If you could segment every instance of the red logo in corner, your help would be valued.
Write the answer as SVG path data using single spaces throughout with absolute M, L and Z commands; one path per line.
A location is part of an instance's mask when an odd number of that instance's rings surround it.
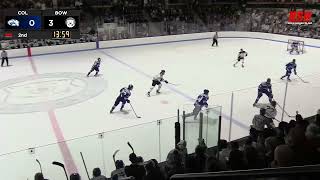
M 312 24 L 311 17 L 312 19 L 312 12 L 310 11 L 290 11 L 289 15 L 288 24 Z

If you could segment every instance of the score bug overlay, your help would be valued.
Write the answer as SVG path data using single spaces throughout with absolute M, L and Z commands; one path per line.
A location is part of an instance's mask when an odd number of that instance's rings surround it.
M 18 10 L 11 10 L 5 12 L 6 17 L 5 18 L 5 28 L 9 30 L 22 30 L 20 29 L 27 30 L 40 30 L 42 26 L 41 19 L 41 11 L 36 11 Z
M 52 39 L 80 39 L 80 29 L 79 31 L 80 23 L 80 11 L 78 10 L 24 10 L 13 9 L 4 11 L 5 19 L 5 31 L 12 33 L 12 36 L 3 36 L 6 38 L 13 39 L 17 38 Z

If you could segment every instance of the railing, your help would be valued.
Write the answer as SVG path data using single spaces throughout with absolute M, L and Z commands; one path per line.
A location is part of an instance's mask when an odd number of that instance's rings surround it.
M 108 177 L 115 168 L 112 157 L 116 150 L 120 150 L 115 159 L 120 159 L 124 161 L 126 165 L 130 164 L 128 155 L 132 152 L 126 142 L 130 142 L 134 148 L 135 152 L 138 156 L 142 156 L 145 160 L 156 159 L 160 162 L 165 161 L 169 151 L 175 148 L 175 123 L 177 120 L 177 116 L 167 118 L 133 126 L 86 136 L 65 141 L 22 150 L 10 153 L 0 154 L 0 163 L 1 179 L 21 180 L 32 179 L 35 173 L 40 171 L 39 167 L 36 161 L 37 158 L 42 164 L 43 173 L 46 178 L 53 179 L 65 179 L 63 171 L 52 165 L 53 160 L 64 163 L 69 174 L 76 172 L 83 176 L 86 174 L 80 154 L 82 152 L 89 171 L 96 167 L 100 167 L 103 173 Z
M 289 122 L 290 120 L 295 119 L 296 111 L 298 111 L 302 116 L 307 117 L 314 115 L 320 107 L 320 89 L 320 78 L 319 74 L 306 75 L 300 78 L 292 74 L 291 82 L 287 82 L 287 80 L 280 80 L 281 75 L 279 73 L 279 79 L 272 79 L 273 98 L 276 100 L 278 104 L 276 108 L 278 113 L 274 122 L 276 125 L 281 121 Z M 221 136 L 222 139 L 233 140 L 249 135 L 249 127 L 252 123 L 253 116 L 259 113 L 259 109 L 252 106 L 257 96 L 257 87 L 248 88 L 232 91 L 228 93 L 220 93 L 210 96 L 209 104 L 217 104 L 223 107 L 222 113 Z M 263 95 L 259 102 L 262 103 L 269 103 L 268 99 L 266 95 Z M 309 48 L 310 51 L 313 50 Z
M 319 177 L 320 173 L 320 165 L 308 165 L 306 166 L 285 167 L 277 168 L 260 169 L 248 170 L 230 171 L 216 172 L 201 173 L 179 174 L 174 175 L 169 179 L 173 180 L 178 179 L 190 179 L 195 180 L 210 179 L 221 180 L 219 179 L 227 180 L 231 179 L 238 178 L 245 180 L 251 180 L 263 178 L 260 180 L 274 180 L 275 177 L 278 180 L 315 180 Z

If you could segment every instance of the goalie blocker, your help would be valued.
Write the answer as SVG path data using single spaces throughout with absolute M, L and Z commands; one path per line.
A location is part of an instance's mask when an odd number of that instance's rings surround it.
M 298 54 L 301 54 L 299 53 L 303 54 L 305 52 L 304 49 L 304 41 L 295 40 L 289 39 L 287 45 L 287 52 L 288 50 L 291 55 L 294 51 L 295 52 Z

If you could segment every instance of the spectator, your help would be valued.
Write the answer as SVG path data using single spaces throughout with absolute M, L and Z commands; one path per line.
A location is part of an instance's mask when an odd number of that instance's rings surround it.
M 124 164 L 122 160 L 118 160 L 115 162 L 116 170 L 112 171 L 111 174 L 111 178 L 114 179 L 118 179 L 125 178 L 127 177 L 125 173 Z
M 245 143 L 244 150 L 244 154 L 247 161 L 248 168 L 251 169 L 255 169 L 263 167 L 263 163 L 262 162 L 258 157 L 258 153 L 256 149 L 253 145 L 253 141 L 251 137 L 249 136 Z
M 271 165 L 271 167 L 275 168 L 278 167 L 286 167 L 294 165 L 293 161 L 294 159 L 294 153 L 291 148 L 287 145 L 280 145 L 276 147 L 274 154 L 274 160 Z
M 158 167 L 158 162 L 154 159 L 149 161 L 148 161 L 146 165 L 145 164 L 146 173 L 146 177 L 145 175 L 144 180 L 164 180 L 164 177 L 160 170 L 159 165 Z
M 275 136 L 271 136 L 273 137 L 268 137 L 265 141 L 265 148 L 266 154 L 265 154 L 268 167 L 270 167 L 271 164 L 274 159 L 274 154 L 275 148 L 279 145 L 284 144 L 284 143 L 283 139 L 279 138 Z
M 143 165 L 144 161 L 143 157 L 139 156 L 137 156 L 137 163 L 141 165 Z
M 187 146 L 187 145 L 186 141 L 182 140 L 177 144 L 177 149 L 179 153 L 181 155 L 182 161 L 182 165 L 184 169 L 186 165 L 186 159 L 188 154 L 186 146 Z
M 317 153 L 315 149 L 313 149 L 312 145 L 307 140 L 303 128 L 296 127 L 291 129 L 288 135 L 287 139 L 287 143 L 294 153 L 294 165 L 306 165 L 315 164 L 319 163 L 319 153 Z
M 206 146 L 198 145 L 195 150 L 195 154 L 188 157 L 187 164 L 187 169 L 192 173 L 198 173 L 205 172 L 206 168 L 207 157 L 206 152 Z
M 220 140 L 218 144 L 219 151 L 218 156 L 220 157 L 218 157 L 220 162 L 221 162 L 222 167 L 225 169 L 227 169 L 227 163 L 229 159 L 230 151 L 232 151 L 228 148 L 228 144 L 226 140 Z
M 39 172 L 40 173 L 36 173 L 34 177 L 34 180 L 44 180 L 43 174 Z
M 129 156 L 129 159 L 131 163 L 131 165 L 127 166 L 125 166 L 125 173 L 127 177 L 131 176 L 135 178 L 135 180 L 143 180 L 143 176 L 144 177 L 146 172 L 145 171 L 145 170 L 143 166 L 139 164 L 137 157 L 135 153 L 131 153 Z
M 207 163 L 207 171 L 210 172 L 214 172 L 223 171 L 227 170 L 226 166 L 219 161 L 216 157 L 212 156 L 208 158 Z
M 90 180 L 107 180 L 107 178 L 105 176 L 101 175 L 101 171 L 100 168 L 94 168 L 93 171 L 93 178 Z
M 239 150 L 239 146 L 238 142 L 231 142 L 231 151 L 229 156 L 229 160 L 230 168 L 233 170 L 238 170 L 247 169 L 246 164 L 243 152 Z
M 78 173 L 74 173 L 70 175 L 70 180 L 81 180 L 80 175 Z
M 273 129 L 275 127 L 272 121 L 273 120 L 271 120 L 265 116 L 266 112 L 266 109 L 262 108 L 260 109 L 260 113 L 259 115 L 255 115 L 253 119 L 250 131 L 250 136 L 254 139 L 252 140 L 256 141 L 258 136 L 263 133 L 264 129 L 265 125 L 266 126 Z
M 182 162 L 182 157 L 178 150 L 176 149 L 172 150 L 174 151 L 169 152 L 166 163 L 165 167 L 168 178 L 175 174 L 179 174 L 184 173 L 184 170 Z

